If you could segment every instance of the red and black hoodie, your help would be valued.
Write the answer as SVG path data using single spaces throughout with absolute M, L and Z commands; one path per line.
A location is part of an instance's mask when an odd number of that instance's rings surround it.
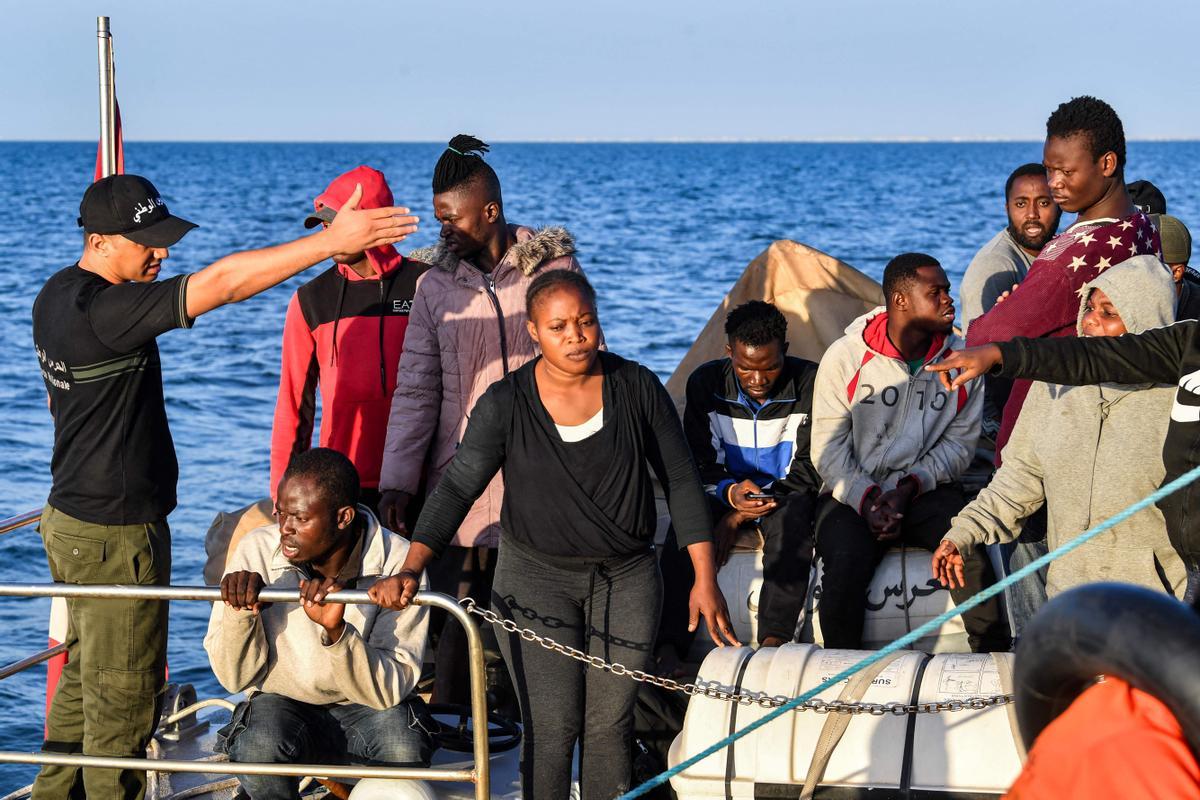
M 300 287 L 290 300 L 283 333 L 280 385 L 272 432 L 270 490 L 273 497 L 291 456 L 311 447 L 318 386 L 323 409 L 318 445 L 342 451 L 356 466 L 363 488 L 377 488 L 392 396 L 417 279 L 429 268 L 426 264 L 401 257 L 392 245 L 369 249 L 365 255 L 377 275 L 365 279 L 345 265 L 337 264 Z M 391 207 L 394 198 L 382 173 L 363 165 L 340 176 L 313 202 L 319 217 L 325 209 L 338 210 L 359 183 L 364 191 L 358 208 Z

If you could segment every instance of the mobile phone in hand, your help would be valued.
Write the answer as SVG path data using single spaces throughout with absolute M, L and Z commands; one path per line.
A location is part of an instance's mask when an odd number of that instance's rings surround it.
M 772 493 L 748 493 L 745 497 L 749 499 L 764 500 L 774 500 L 776 496 Z

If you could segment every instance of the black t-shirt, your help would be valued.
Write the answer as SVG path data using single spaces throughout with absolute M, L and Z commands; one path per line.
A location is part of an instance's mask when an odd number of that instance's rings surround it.
M 33 337 L 55 424 L 54 450 L 51 465 L 53 483 L 48 502 L 55 508 L 83 521 L 107 525 L 140 524 L 162 519 L 175 508 L 178 467 L 166 416 L 156 336 L 174 328 L 190 328 L 185 299 L 188 274 L 159 282 L 113 284 L 75 264 L 56 273 L 45 284 L 33 304 Z

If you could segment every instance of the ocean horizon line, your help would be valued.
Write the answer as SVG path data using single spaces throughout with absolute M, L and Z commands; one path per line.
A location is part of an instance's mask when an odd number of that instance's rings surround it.
M 953 137 L 941 138 L 906 137 L 896 138 L 874 138 L 755 139 L 751 138 L 651 139 L 630 138 L 594 139 L 490 139 L 491 144 L 575 145 L 580 144 L 646 145 L 718 145 L 741 144 L 749 145 L 812 144 L 1021 144 L 1040 143 L 1042 139 Z M 439 140 L 410 139 L 162 139 L 125 139 L 126 144 L 177 144 L 200 145 L 246 144 L 265 145 L 384 145 L 403 144 L 444 146 L 444 142 Z M 97 140 L 71 138 L 21 139 L 0 137 L 0 144 L 93 144 Z M 1200 141 L 1199 136 L 1194 138 L 1150 137 L 1128 138 L 1127 142 L 1164 143 L 1187 143 Z

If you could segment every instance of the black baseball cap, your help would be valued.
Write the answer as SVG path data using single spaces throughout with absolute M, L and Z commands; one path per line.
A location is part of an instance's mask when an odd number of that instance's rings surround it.
M 1147 180 L 1138 180 L 1127 184 L 1126 188 L 1134 205 L 1146 214 L 1166 214 L 1167 204 L 1164 194 L 1153 183 Z
M 163 248 L 172 246 L 197 225 L 181 218 L 171 215 L 160 194 L 149 180 L 137 175 L 121 174 L 103 178 L 95 182 L 85 191 L 80 207 L 78 225 L 87 231 L 102 234 L 119 234 L 139 244 L 149 247 Z

